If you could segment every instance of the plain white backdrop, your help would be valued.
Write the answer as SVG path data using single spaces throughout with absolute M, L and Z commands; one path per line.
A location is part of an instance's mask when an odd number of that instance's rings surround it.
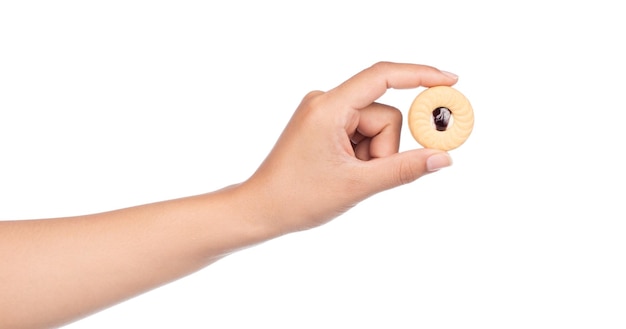
M 323 1 L 307 2 L 266 1 L 98 1 L 0 2 L 0 220 L 56 217 L 92 213 L 208 192 L 246 179 L 263 160 L 301 99 L 311 89 L 327 90 L 379 60 L 428 64 L 460 75 L 457 87 L 473 103 L 476 119 L 474 132 L 462 147 L 451 152 L 455 165 L 410 184 L 375 196 L 323 227 L 282 237 L 230 256 L 194 274 L 71 324 L 67 328 L 494 328 L 626 328 L 626 229 L 624 151 L 626 27 L 621 6 L 609 1 L 530 1 L 515 3 L 484 1 Z M 391 90 L 379 100 L 406 113 L 418 90 Z M 405 125 L 400 149 L 419 148 Z

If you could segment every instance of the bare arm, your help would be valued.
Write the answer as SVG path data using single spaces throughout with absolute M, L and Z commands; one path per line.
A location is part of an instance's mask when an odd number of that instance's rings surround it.
M 397 109 L 374 102 L 389 88 L 414 88 L 420 86 L 453 85 L 457 78 L 431 67 L 411 64 L 379 63 L 359 73 L 336 88 L 327 92 L 312 92 L 305 97 L 273 149 L 259 169 L 245 182 L 212 193 L 91 215 L 63 218 L 0 222 L 0 328 L 49 328 L 73 321 L 196 271 L 233 252 L 282 235 L 319 226 L 339 215 L 370 195 L 414 180 L 425 174 L 451 164 L 447 153 L 435 150 L 421 149 L 398 153 L 401 115 Z
M 3 265 L 0 269 L 0 328 L 40 328 L 72 321 L 193 272 L 236 250 L 272 238 L 271 233 L 261 226 L 259 219 L 242 207 L 245 198 L 236 186 L 208 194 L 86 216 L 41 220 L 0 222 L 0 260 Z

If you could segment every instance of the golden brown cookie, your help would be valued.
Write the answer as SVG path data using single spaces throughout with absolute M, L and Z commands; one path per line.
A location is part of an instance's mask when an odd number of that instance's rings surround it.
M 466 97 L 454 88 L 446 86 L 434 86 L 426 89 L 417 96 L 411 105 L 408 116 L 408 124 L 411 132 L 416 141 L 424 147 L 447 151 L 457 148 L 466 141 L 472 131 L 474 122 L 474 116 L 472 107 Z

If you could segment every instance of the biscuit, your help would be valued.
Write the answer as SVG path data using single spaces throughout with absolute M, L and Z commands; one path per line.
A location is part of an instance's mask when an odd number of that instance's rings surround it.
M 474 122 L 474 116 L 472 107 L 466 97 L 454 88 L 446 86 L 436 86 L 428 88 L 419 94 L 414 100 L 410 108 L 408 116 L 408 123 L 411 133 L 417 142 L 424 147 L 447 151 L 457 148 L 466 141 L 472 131 Z

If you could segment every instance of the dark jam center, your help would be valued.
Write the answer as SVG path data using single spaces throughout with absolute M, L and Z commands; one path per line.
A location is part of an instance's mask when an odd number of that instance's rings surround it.
M 451 115 L 451 111 L 448 108 L 444 107 L 439 107 L 432 111 L 433 116 L 433 120 L 437 131 L 444 131 L 447 129 Z

